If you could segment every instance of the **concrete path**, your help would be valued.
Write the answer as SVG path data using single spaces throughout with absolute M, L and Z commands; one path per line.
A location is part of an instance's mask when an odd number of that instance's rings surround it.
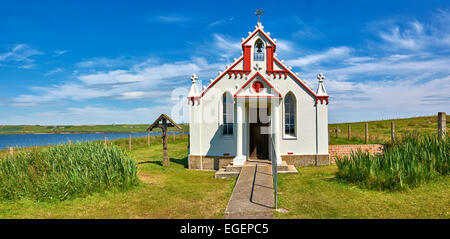
M 240 219 L 269 219 L 273 217 L 272 211 L 274 206 L 274 194 L 271 164 L 247 164 L 242 169 L 225 212 L 225 219 L 239 218 Z

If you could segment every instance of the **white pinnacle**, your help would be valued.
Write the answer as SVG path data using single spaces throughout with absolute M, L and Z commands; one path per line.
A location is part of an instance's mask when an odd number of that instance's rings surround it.
M 328 96 L 327 92 L 326 91 L 323 83 L 325 78 L 325 77 L 321 72 L 317 77 L 317 78 L 319 82 L 318 88 L 316 94 L 318 96 Z
M 188 97 L 198 97 L 199 95 L 199 93 L 196 82 L 198 79 L 197 75 L 195 74 L 193 74 L 190 79 L 191 79 L 192 83 L 191 89 L 189 93 Z

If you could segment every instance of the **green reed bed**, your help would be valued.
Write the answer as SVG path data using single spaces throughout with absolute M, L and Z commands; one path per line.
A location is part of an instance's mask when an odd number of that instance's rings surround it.
M 336 162 L 338 169 L 337 178 L 372 189 L 385 190 L 402 190 L 417 186 L 441 176 L 450 176 L 450 140 L 446 139 L 438 139 L 437 136 L 428 135 L 422 136 L 416 135 L 403 138 L 401 142 L 385 150 L 384 154 L 379 154 L 372 156 L 368 153 L 360 151 L 352 154 L 348 157 L 338 158 Z
M 77 196 L 81 196 L 96 192 L 100 192 L 113 189 L 126 189 L 138 183 L 136 162 L 120 148 L 116 146 L 106 146 L 102 143 L 94 142 L 88 143 L 87 142 L 68 145 L 60 145 L 43 150 L 36 150 L 29 152 L 22 152 L 18 153 L 13 156 L 7 156 L 0 159 L 0 199 L 14 200 L 25 198 L 40 201 L 59 200 L 63 200 Z

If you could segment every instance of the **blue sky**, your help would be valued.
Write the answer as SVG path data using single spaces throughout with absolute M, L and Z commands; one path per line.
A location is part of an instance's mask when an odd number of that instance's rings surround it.
M 257 19 L 253 13 L 258 7 L 265 10 L 262 20 L 265 30 L 278 40 L 277 55 L 313 87 L 317 86 L 316 74 L 323 72 L 326 77 L 325 85 L 330 96 L 329 123 L 395 118 L 435 114 L 439 111 L 450 112 L 450 6 L 448 1 L 252 1 L 241 2 L 191 1 L 172 1 L 0 1 L 0 124 L 82 124 L 149 123 L 161 113 L 171 113 L 172 108 L 189 89 L 191 74 L 196 73 L 205 83 L 240 55 L 240 39 L 254 29 Z

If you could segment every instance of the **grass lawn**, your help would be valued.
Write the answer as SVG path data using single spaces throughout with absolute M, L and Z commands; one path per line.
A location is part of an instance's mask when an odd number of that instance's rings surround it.
M 169 142 L 169 155 L 171 159 L 171 168 L 165 168 L 161 167 L 162 147 L 160 141 L 154 141 L 154 145 L 138 147 L 131 152 L 139 164 L 138 174 L 142 184 L 136 188 L 123 192 L 119 191 L 95 194 L 87 197 L 60 202 L 42 203 L 25 200 L 13 202 L 0 201 L 0 218 L 222 218 L 236 179 L 215 180 L 213 176 L 214 172 L 197 171 L 187 170 L 185 167 L 187 163 L 187 142 L 186 138 Z M 142 141 L 146 142 L 144 137 Z
M 299 175 L 279 175 L 279 208 L 285 208 L 290 211 L 287 213 L 276 213 L 276 218 L 443 218 L 450 219 L 450 177 L 442 178 L 434 182 L 429 183 L 405 192 L 384 192 L 362 189 L 356 186 L 338 181 L 335 177 L 337 170 L 337 166 L 327 166 L 298 168 Z

